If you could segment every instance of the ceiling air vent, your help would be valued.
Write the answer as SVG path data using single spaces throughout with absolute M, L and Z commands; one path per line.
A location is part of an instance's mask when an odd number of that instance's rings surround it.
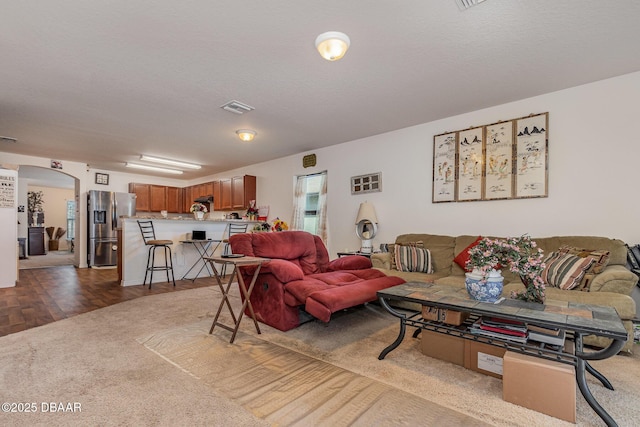
M 458 5 L 459 9 L 463 11 L 485 1 L 486 0 L 455 0 L 456 4 Z
M 235 114 L 243 114 L 251 111 L 255 108 L 248 105 L 238 101 L 233 100 L 228 102 L 221 106 L 221 108 L 227 111 L 231 112 Z
M 17 141 L 17 139 L 15 138 L 3 136 L 0 136 L 0 141 L 3 142 L 16 143 Z

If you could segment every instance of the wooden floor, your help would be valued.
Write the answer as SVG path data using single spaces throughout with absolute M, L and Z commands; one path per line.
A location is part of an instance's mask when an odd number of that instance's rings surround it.
M 42 325 L 83 313 L 143 296 L 210 286 L 214 285 L 214 280 L 210 278 L 203 278 L 195 280 L 176 280 L 176 287 L 168 283 L 154 283 L 151 289 L 142 285 L 122 287 L 117 281 L 117 269 L 97 269 L 85 268 L 79 269 L 72 266 L 61 266 L 45 268 L 19 270 L 19 280 L 15 288 L 0 288 L 0 336 L 6 335 Z

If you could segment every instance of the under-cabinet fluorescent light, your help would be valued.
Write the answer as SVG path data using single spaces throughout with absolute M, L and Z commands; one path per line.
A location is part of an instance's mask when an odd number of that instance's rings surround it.
M 139 160 L 145 161 L 163 164 L 182 168 L 195 169 L 201 169 L 201 165 L 190 163 L 179 161 L 168 159 L 160 158 L 152 156 L 145 155 L 141 155 Z
M 183 174 L 183 171 L 152 166 L 137 164 L 138 163 L 133 163 L 127 162 L 124 166 L 131 168 L 147 170 L 151 171 L 167 173 L 172 174 Z

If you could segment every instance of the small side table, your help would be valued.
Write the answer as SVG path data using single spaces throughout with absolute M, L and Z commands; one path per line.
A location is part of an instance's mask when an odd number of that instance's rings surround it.
M 254 323 L 257 333 L 261 334 L 260 330 L 250 299 L 251 294 L 253 290 L 262 265 L 271 260 L 267 258 L 254 257 L 246 256 L 233 258 L 220 256 L 202 258 L 210 263 L 217 283 L 222 293 L 222 298 L 209 332 L 211 335 L 216 325 L 231 332 L 232 332 L 230 343 L 234 342 L 242 318 L 245 310 L 247 308 Z M 229 298 L 229 291 L 234 280 L 236 276 L 240 290 L 244 298 L 241 310 L 237 317 L 234 313 Z M 249 266 L 257 265 L 248 288 L 247 287 L 242 276 L 237 269 L 242 266 Z M 226 287 L 222 284 L 222 279 L 215 265 L 216 263 L 224 266 L 229 265 L 233 265 L 233 270 L 228 280 Z M 230 313 L 234 323 L 233 327 L 221 323 L 218 320 L 224 305 L 226 305 Z
M 207 262 L 204 259 L 210 255 L 213 255 L 220 245 L 223 240 L 217 240 L 209 239 L 199 240 L 184 240 L 180 241 L 180 243 L 193 245 L 197 251 L 199 255 L 199 257 L 193 264 L 189 269 L 183 276 L 181 280 L 184 280 L 191 271 L 202 261 L 202 265 L 195 276 L 190 280 L 194 281 L 198 277 L 202 270 L 206 268 L 209 275 L 211 278 L 212 273 L 209 269 Z M 213 243 L 217 243 L 217 244 L 209 255 L 209 249 Z
M 348 256 L 353 255 L 366 256 L 364 257 L 370 258 L 373 253 L 367 253 L 355 251 L 353 252 L 339 252 L 337 253 L 338 257 Z

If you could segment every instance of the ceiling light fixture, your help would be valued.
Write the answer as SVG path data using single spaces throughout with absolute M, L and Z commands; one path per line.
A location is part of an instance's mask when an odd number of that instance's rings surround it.
M 236 131 L 236 133 L 241 140 L 247 142 L 252 141 L 257 134 L 256 131 L 248 129 L 240 129 Z
M 327 60 L 334 61 L 341 59 L 346 53 L 350 45 L 350 40 L 348 36 L 342 32 L 330 31 L 319 35 L 316 39 L 315 44 L 316 47 L 321 56 Z
M 177 167 L 191 169 L 201 169 L 201 165 L 191 163 L 173 160 L 169 159 L 165 159 L 152 156 L 145 155 L 141 155 L 139 160 L 145 161 L 163 164 Z
M 158 167 L 138 164 L 136 163 L 132 163 L 128 162 L 124 165 L 129 168 L 139 169 L 152 171 L 173 174 L 183 174 L 183 171 L 172 169 Z

